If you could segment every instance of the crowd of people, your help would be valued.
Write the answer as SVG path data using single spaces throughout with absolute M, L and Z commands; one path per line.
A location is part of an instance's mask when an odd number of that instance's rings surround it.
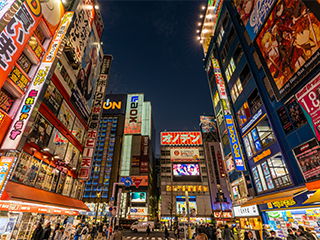
M 293 227 L 288 229 L 288 233 L 287 240 L 320 240 L 318 237 L 316 232 L 307 227 L 307 228 L 302 227 L 304 226 L 299 226 L 298 229 Z M 263 235 L 264 239 L 269 240 L 280 240 L 282 239 L 276 236 L 276 232 L 272 230 L 269 232 L 264 226 L 263 231 Z

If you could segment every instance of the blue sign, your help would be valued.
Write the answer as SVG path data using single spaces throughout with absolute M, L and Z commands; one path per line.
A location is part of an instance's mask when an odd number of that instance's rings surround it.
M 237 132 L 235 128 L 233 119 L 231 115 L 225 115 L 225 120 L 229 136 L 229 140 L 231 145 L 231 151 L 232 151 L 236 167 L 237 170 L 240 171 L 245 171 L 246 169 L 245 167 L 241 149 L 241 146 L 240 146 Z
M 110 197 L 110 201 L 114 201 L 114 197 Z
M 130 177 L 127 177 L 125 181 L 124 180 L 124 184 L 126 187 L 130 187 L 132 184 L 133 183 Z
M 250 127 L 252 126 L 262 119 L 266 114 L 266 111 L 264 105 L 262 105 L 260 109 L 250 118 L 248 120 L 245 124 L 241 129 L 241 131 L 242 135 L 246 135 L 247 131 L 252 128 Z
M 271 8 L 275 0 L 258 0 L 255 6 L 248 22 L 246 26 L 247 31 L 250 37 L 251 41 L 253 41 L 261 26 L 265 19 L 268 15 L 269 11 Z

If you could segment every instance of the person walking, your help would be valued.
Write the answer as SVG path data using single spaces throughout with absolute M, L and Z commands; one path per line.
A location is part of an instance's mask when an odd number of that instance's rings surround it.
M 297 229 L 298 239 L 301 240 L 307 240 L 307 239 L 304 235 L 303 231 L 300 227 L 300 225 L 298 231 Z
M 221 231 L 220 226 L 218 226 L 216 232 L 216 234 L 217 240 L 221 240 L 222 238 L 222 229 Z
M 288 233 L 287 240 L 298 240 L 298 237 L 297 237 L 292 229 L 288 229 Z
M 55 226 L 52 237 L 50 238 L 53 239 L 54 239 L 55 236 L 57 231 L 59 230 L 59 224 L 57 223 L 56 222 Z
M 150 233 L 150 224 L 147 225 L 146 234 L 146 238 L 149 239 Z
M 50 223 L 49 221 L 46 225 L 46 226 L 43 231 L 43 235 L 42 239 L 45 240 L 49 240 L 50 235 L 52 230 L 50 224 Z
M 92 228 L 91 233 L 92 240 L 94 240 L 95 236 L 96 238 L 97 232 L 97 227 L 96 223 L 94 223 Z
M 231 230 L 227 224 L 226 223 L 224 230 L 224 240 L 229 240 L 233 239 L 234 240 L 233 232 Z
M 122 236 L 123 238 L 121 231 L 119 230 L 119 226 L 115 226 L 113 234 L 111 236 L 110 240 L 122 240 Z
M 83 228 L 80 234 L 81 234 L 81 240 L 87 240 L 87 236 L 89 235 L 89 229 L 87 223 L 86 223 Z
M 32 235 L 32 236 L 31 240 L 41 240 L 43 233 L 43 229 L 41 223 L 38 223 L 37 226 L 34 231 Z
M 195 240 L 208 240 L 208 238 L 206 234 L 204 233 L 200 233 L 196 236 Z
M 212 229 L 212 235 L 211 240 L 217 240 L 217 230 L 213 224 Z
M 282 239 L 276 236 L 276 232 L 273 230 L 271 230 L 270 232 L 270 236 L 266 239 L 269 240 L 280 240 Z
M 165 239 L 168 239 L 169 240 L 169 232 L 166 224 L 165 227 Z
M 54 237 L 51 238 L 54 240 L 61 240 L 64 232 L 64 227 L 59 227 L 61 228 L 57 230 L 54 236 Z
M 176 226 L 174 232 L 175 239 L 179 239 L 180 235 L 180 231 L 178 226 Z

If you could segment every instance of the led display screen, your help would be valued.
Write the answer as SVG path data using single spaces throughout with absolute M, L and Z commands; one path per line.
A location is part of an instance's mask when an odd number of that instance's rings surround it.
M 146 202 L 146 192 L 131 192 L 130 194 L 131 198 L 131 202 L 134 203 L 142 203 Z
M 176 176 L 198 176 L 200 175 L 199 168 L 199 164 L 173 164 L 173 175 Z

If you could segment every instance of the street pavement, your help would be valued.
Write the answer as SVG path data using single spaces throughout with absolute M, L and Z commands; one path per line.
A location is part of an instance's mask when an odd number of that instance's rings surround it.
M 124 230 L 122 231 L 121 231 L 123 235 L 123 239 L 126 240 L 147 240 L 146 236 L 146 232 L 139 232 L 135 233 L 129 230 Z M 155 231 L 151 231 L 150 236 L 148 239 L 149 240 L 163 240 L 165 237 L 164 231 L 161 231 L 157 230 Z M 175 240 L 173 231 L 169 231 L 169 240 Z M 180 232 L 180 238 L 178 239 L 182 239 L 184 238 L 184 234 Z

